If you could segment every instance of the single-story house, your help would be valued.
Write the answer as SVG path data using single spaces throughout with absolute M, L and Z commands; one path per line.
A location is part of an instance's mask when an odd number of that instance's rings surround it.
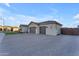
M 11 31 L 11 26 L 3 26 L 4 29 L 2 30 L 7 31 Z
M 13 32 L 19 32 L 20 30 L 20 28 L 15 26 L 14 26 L 12 27 L 11 27 Z
M 0 31 L 11 31 L 11 26 L 0 26 Z
M 13 26 L 0 26 L 0 31 L 9 31 L 18 32 L 19 31 L 19 27 Z
M 28 26 L 28 32 L 31 33 L 39 34 L 52 35 L 56 35 L 61 34 L 61 30 L 62 24 L 59 23 L 55 21 L 46 21 L 38 23 L 36 22 L 30 22 L 30 24 Z M 26 28 L 26 30 L 27 30 L 27 29 Z
M 28 26 L 26 25 L 21 24 L 20 27 L 20 32 L 26 32 L 27 34 L 28 30 Z
M 3 28 L 0 24 L 0 31 L 3 31 Z

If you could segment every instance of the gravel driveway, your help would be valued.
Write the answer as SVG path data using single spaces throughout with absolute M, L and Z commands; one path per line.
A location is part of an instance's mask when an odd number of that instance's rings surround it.
M 2 46 L 4 47 L 4 51 L 8 52 L 7 53 L 7 55 L 12 56 L 77 56 L 78 55 L 79 57 L 79 36 L 71 36 L 65 35 L 53 36 L 41 35 L 27 34 L 17 34 L 15 35 L 9 35 L 5 36 L 4 40 L 2 42 Z

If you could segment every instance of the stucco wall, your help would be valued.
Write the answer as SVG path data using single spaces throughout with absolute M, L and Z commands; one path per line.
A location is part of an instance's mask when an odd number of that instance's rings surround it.
M 46 35 L 52 35 L 53 33 L 51 27 L 53 25 L 50 24 L 48 25 L 40 25 L 40 28 L 42 26 L 46 26 Z
M 59 25 L 57 25 L 57 28 L 58 34 L 61 34 L 61 26 Z
M 21 32 L 27 32 L 28 31 L 27 27 L 25 27 L 21 26 L 20 29 L 21 27 Z
M 48 25 L 48 27 L 46 31 L 47 35 L 56 35 L 56 26 L 53 24 L 54 25 L 50 24 L 52 25 Z
M 29 29 L 31 27 L 36 27 L 36 34 L 39 34 L 39 27 L 44 26 L 48 27 L 46 29 L 46 35 L 55 35 L 60 34 L 61 29 L 60 31 L 61 27 L 61 26 L 57 24 L 52 24 L 42 25 L 38 26 L 37 24 L 32 23 L 29 25 Z
M 13 28 L 14 33 L 15 32 L 18 32 L 19 30 L 19 28 Z
M 61 26 L 57 24 L 53 24 L 52 30 L 53 28 L 53 34 L 58 35 L 56 34 L 60 34 L 61 30 Z
M 39 25 L 42 26 L 46 26 L 47 27 L 46 30 L 46 35 L 55 35 L 60 34 L 61 29 L 60 31 L 61 27 L 61 26 L 57 24 L 50 24 L 48 25 Z

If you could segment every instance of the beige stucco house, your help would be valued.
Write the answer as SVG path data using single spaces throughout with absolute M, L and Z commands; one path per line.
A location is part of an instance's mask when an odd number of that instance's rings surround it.
M 11 31 L 11 26 L 0 26 L 0 31 Z
M 19 32 L 20 30 L 20 28 L 15 26 L 11 27 L 13 28 L 13 32 Z
M 55 21 L 46 21 L 44 22 L 39 22 L 41 23 L 34 22 L 30 22 L 30 24 L 28 26 L 28 32 L 31 33 L 39 34 L 52 35 L 57 35 L 61 33 L 61 30 L 62 24 L 59 23 Z
M 17 32 L 19 31 L 19 27 L 13 26 L 0 26 L 0 31 L 8 31 L 12 32 L 10 31 Z

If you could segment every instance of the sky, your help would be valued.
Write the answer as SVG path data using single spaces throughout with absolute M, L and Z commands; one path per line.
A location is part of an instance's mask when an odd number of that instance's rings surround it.
M 4 25 L 11 26 L 19 26 L 21 24 L 27 24 L 27 25 L 32 21 L 37 22 L 50 21 L 48 20 L 56 21 L 62 24 L 64 28 L 65 27 L 77 27 L 77 26 L 79 23 L 79 3 L 0 3 L 0 25 L 3 25 L 3 19 L 4 21 Z

